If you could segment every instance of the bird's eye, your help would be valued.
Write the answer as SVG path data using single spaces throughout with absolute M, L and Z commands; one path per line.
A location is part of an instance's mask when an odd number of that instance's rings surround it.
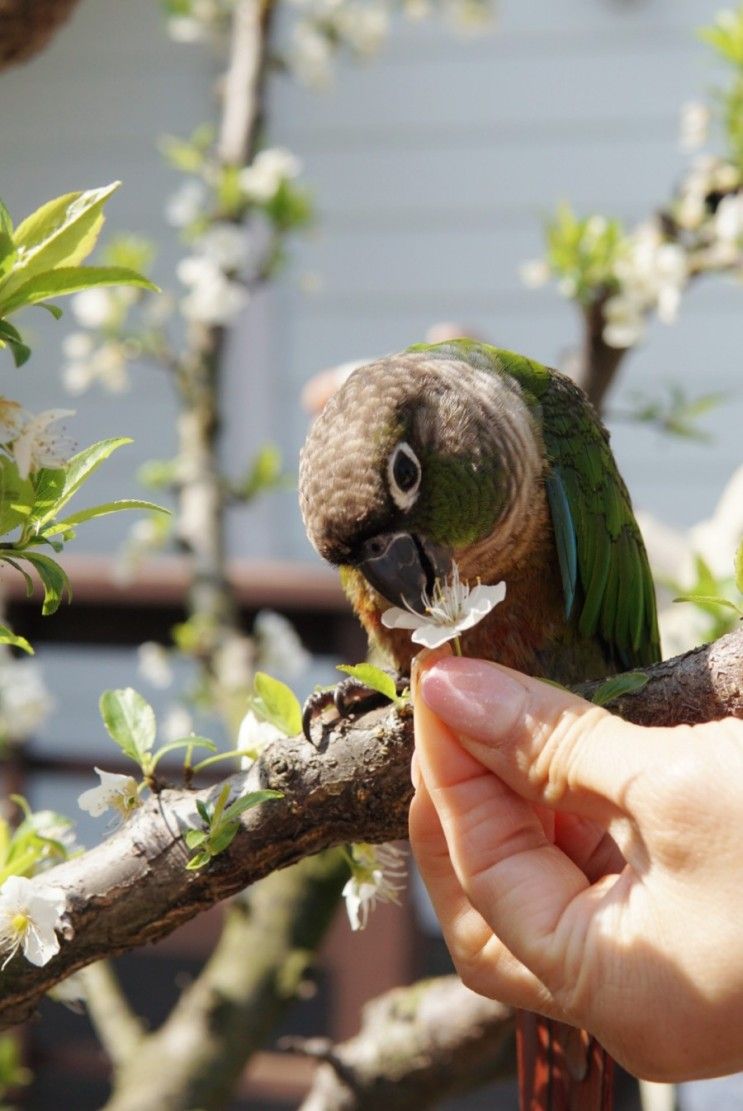
M 403 441 L 397 444 L 388 459 L 388 480 L 391 495 L 398 508 L 405 510 L 410 508 L 416 500 L 421 480 L 421 465 L 415 453 L 408 443 Z

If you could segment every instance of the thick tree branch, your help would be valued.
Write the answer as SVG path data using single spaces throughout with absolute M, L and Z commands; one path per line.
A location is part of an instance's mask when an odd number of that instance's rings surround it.
M 218 788 L 203 791 L 165 790 L 134 814 L 127 825 L 97 848 L 36 878 L 39 886 L 60 885 L 68 894 L 66 936 L 60 952 L 46 967 L 36 968 L 17 955 L 0 976 L 2 1025 L 11 1025 L 26 1018 L 44 992 L 71 972 L 106 955 L 119 953 L 160 937 L 214 903 L 236 893 L 263 876 L 328 847 L 352 840 L 380 842 L 405 837 L 410 796 L 409 763 L 412 741 L 412 715 L 409 708 L 386 708 L 327 728 L 317 749 L 300 737 L 274 743 L 250 772 L 232 777 L 236 794 L 261 786 L 282 790 L 285 796 L 244 814 L 240 832 L 229 849 L 201 872 L 187 872 L 183 831 L 198 824 L 194 798 L 212 798 Z M 731 713 L 743 718 L 743 631 L 743 626 L 715 643 L 649 669 L 649 681 L 642 690 L 619 701 L 622 717 L 643 723 L 671 725 L 717 719 Z
M 468 990 L 456 976 L 445 976 L 387 992 L 364 1007 L 360 1033 L 346 1042 L 332 1047 L 323 1039 L 286 1039 L 284 1047 L 324 1060 L 301 1111 L 371 1111 L 383 1107 L 390 1111 L 426 1108 L 446 1097 L 479 1087 L 513 1069 L 514 1056 L 512 1009 Z

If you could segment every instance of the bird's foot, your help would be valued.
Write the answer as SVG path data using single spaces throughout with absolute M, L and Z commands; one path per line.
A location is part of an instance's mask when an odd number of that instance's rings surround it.
M 316 691 L 309 695 L 303 706 L 302 721 L 304 735 L 310 743 L 315 743 L 312 733 L 312 727 L 318 719 L 325 725 L 332 720 L 344 719 L 363 714 L 380 707 L 390 700 L 382 693 L 369 687 L 353 676 L 348 676 L 333 687 Z M 398 697 L 408 688 L 408 681 L 405 677 L 395 676 L 395 684 Z M 334 707 L 334 714 L 329 718 L 326 712 L 330 707 Z

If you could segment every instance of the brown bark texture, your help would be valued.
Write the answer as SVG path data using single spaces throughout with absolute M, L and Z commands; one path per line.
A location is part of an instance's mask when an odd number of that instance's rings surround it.
M 80 967 L 161 937 L 216 902 L 237 893 L 256 880 L 323 849 L 350 841 L 382 842 L 405 837 L 410 796 L 409 764 L 412 747 L 412 711 L 406 706 L 375 710 L 355 720 L 334 721 L 324 726 L 321 737 L 314 746 L 299 736 L 272 744 L 250 771 L 231 777 L 235 797 L 263 786 L 284 792 L 282 796 L 242 815 L 240 831 L 230 847 L 200 872 L 186 870 L 185 829 L 199 826 L 195 800 L 214 801 L 220 786 L 198 791 L 165 789 L 150 799 L 123 827 L 96 848 L 35 878 L 38 887 L 61 886 L 67 895 L 61 952 L 41 969 L 16 956 L 0 976 L 0 1020 L 4 1027 L 26 1019 L 45 990 Z M 646 687 L 619 700 L 615 708 L 625 719 L 644 724 L 673 725 L 719 719 L 727 715 L 743 716 L 743 626 L 719 641 L 649 669 Z

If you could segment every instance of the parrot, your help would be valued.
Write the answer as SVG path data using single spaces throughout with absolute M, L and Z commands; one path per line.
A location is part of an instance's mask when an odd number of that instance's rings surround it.
M 310 428 L 300 459 L 299 500 L 307 535 L 321 557 L 340 568 L 341 583 L 371 642 L 401 676 L 408 675 L 416 647 L 406 629 L 385 626 L 381 617 L 392 606 L 424 614 L 437 585 L 456 572 L 464 583 L 507 584 L 504 600 L 459 637 L 463 655 L 489 659 L 534 676 L 569 685 L 653 664 L 661 659 L 654 588 L 642 537 L 610 447 L 608 433 L 583 391 L 567 376 L 522 355 L 473 340 L 461 339 L 417 345 L 357 368 L 331 398 Z M 585 1034 L 546 1019 L 521 1022 L 522 1109 L 610 1107 L 611 1065 L 603 1050 Z

